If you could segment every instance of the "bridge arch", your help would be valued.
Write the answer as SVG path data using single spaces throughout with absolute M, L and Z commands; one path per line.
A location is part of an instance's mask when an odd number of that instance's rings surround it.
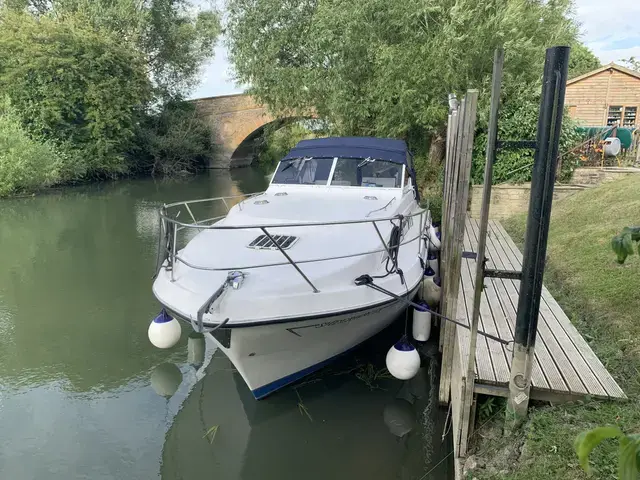
M 211 130 L 213 143 L 218 147 L 216 156 L 210 163 L 209 168 L 231 168 L 247 166 L 251 164 L 255 157 L 258 143 L 268 125 L 282 126 L 302 119 L 302 117 L 274 118 L 264 106 L 256 102 L 254 98 L 246 94 L 235 94 L 222 96 L 202 98 L 193 100 L 198 116 L 206 121 L 209 125 Z
M 249 166 L 256 159 L 263 141 L 264 134 L 268 129 L 272 128 L 276 130 L 286 125 L 300 121 L 304 117 L 289 117 L 285 118 L 278 118 L 262 125 L 245 137 L 230 156 L 230 168 Z

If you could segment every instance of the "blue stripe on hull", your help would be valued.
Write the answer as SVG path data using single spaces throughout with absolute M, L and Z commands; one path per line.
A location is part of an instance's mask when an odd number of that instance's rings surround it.
M 353 346 L 345 351 L 327 359 L 319 363 L 306 368 L 265 385 L 251 391 L 256 399 L 261 399 L 278 390 L 322 368 L 338 358 L 350 352 L 359 346 L 360 344 Z M 404 297 L 412 298 L 416 294 L 419 283 L 411 291 L 408 296 L 403 294 Z M 383 329 L 389 326 L 392 323 L 388 323 Z
M 345 355 L 354 349 L 356 347 L 353 347 L 343 352 L 321 362 L 289 375 L 251 391 L 255 398 L 259 400 L 265 397 L 279 389 L 296 381 L 322 368 L 341 356 Z

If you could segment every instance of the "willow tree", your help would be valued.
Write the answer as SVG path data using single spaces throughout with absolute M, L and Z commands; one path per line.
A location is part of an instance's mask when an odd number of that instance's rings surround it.
M 447 93 L 452 92 L 462 93 L 468 88 L 488 89 L 494 48 L 502 44 L 506 50 L 504 91 L 506 98 L 540 81 L 546 46 L 575 42 L 577 28 L 570 15 L 571 1 L 565 0 L 544 2 L 525 0 L 492 0 L 485 2 L 474 0 L 406 0 L 399 2 L 378 0 L 227 0 L 228 20 L 226 32 L 230 56 L 238 81 L 250 85 L 250 92 L 278 113 L 315 111 L 328 121 L 336 133 L 401 137 L 414 140 L 442 132 L 447 112 Z
M 8 0 L 5 7 L 11 10 L 25 12 L 37 17 L 53 17 L 62 23 L 69 21 L 81 22 L 87 27 L 107 32 L 117 37 L 122 45 L 135 51 L 145 62 L 148 76 L 155 86 L 156 99 L 168 99 L 187 93 L 199 80 L 200 67 L 213 56 L 216 43 L 221 30 L 219 13 L 215 10 L 196 6 L 196 2 L 183 0 Z

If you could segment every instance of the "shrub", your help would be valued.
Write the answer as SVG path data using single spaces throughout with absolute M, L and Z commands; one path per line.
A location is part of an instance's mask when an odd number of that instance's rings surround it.
M 0 110 L 0 197 L 23 192 L 29 192 L 52 185 L 61 181 L 60 170 L 64 159 L 50 141 L 40 141 L 31 137 L 22 126 L 19 117 L 12 108 L 5 105 Z
M 50 140 L 60 145 L 66 144 L 73 145 L 73 149 L 66 149 L 75 160 L 67 162 L 68 167 L 76 164 L 79 158 L 86 162 L 87 174 L 96 177 L 114 176 L 126 172 L 126 166 L 123 153 L 129 148 L 138 112 L 150 96 L 150 87 L 142 56 L 130 47 L 127 42 L 106 30 L 95 28 L 79 17 L 70 14 L 58 17 L 50 13 L 36 17 L 29 14 L 3 11 L 0 29 L 0 93 L 8 96 L 19 115 L 23 125 L 32 137 Z M 73 176 L 79 174 L 74 166 L 66 171 L 66 175 Z
M 416 155 L 414 159 L 418 187 L 421 195 L 421 204 L 424 208 L 428 204 L 432 217 L 432 221 L 437 222 L 441 221 L 442 208 L 443 198 L 442 200 L 443 175 L 444 165 L 431 161 L 426 154 Z
M 536 140 L 537 127 L 539 108 L 539 94 L 525 92 L 520 95 L 512 95 L 510 101 L 506 101 L 501 108 L 498 126 L 498 139 L 503 141 Z M 534 149 L 518 149 L 516 150 L 502 150 L 497 152 L 496 159 L 493 169 L 493 184 L 530 182 L 534 158 Z M 567 114 L 564 114 L 559 149 L 561 156 L 561 165 L 557 180 L 562 181 L 568 181 L 577 165 L 578 155 L 570 151 L 581 142 L 575 123 Z M 483 184 L 487 136 L 486 128 L 477 130 L 474 143 L 472 171 L 471 176 L 474 184 Z
M 140 121 L 137 129 L 133 147 L 129 153 L 130 170 L 135 173 L 144 173 L 168 175 L 190 174 L 206 166 L 208 160 L 214 153 L 210 129 L 206 122 L 199 118 L 192 103 L 180 100 L 172 100 L 163 106 L 159 111 L 145 114 Z

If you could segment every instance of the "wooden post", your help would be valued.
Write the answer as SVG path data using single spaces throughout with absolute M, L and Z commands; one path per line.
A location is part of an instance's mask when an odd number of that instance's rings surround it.
M 457 299 L 459 290 L 461 259 L 468 199 L 473 143 L 475 129 L 478 95 L 478 90 L 468 90 L 461 106 L 458 118 L 456 135 L 453 137 L 451 162 L 452 166 L 449 186 L 450 190 L 445 197 L 447 216 L 443 220 L 444 229 L 443 236 L 445 244 L 445 262 L 442 266 L 443 274 L 443 297 L 444 303 L 441 309 L 444 316 L 456 319 Z M 444 322 L 443 354 L 440 384 L 439 399 L 441 403 L 448 403 L 450 396 L 451 374 L 455 337 L 455 325 L 450 322 Z
M 441 226 L 442 237 L 441 252 L 441 299 L 440 308 L 442 313 L 447 316 L 450 309 L 449 293 L 452 263 L 451 258 L 451 250 L 453 242 L 453 230 L 455 207 L 455 200 L 456 180 L 459 170 L 459 159 L 458 150 L 460 126 L 463 121 L 466 100 L 464 98 L 451 118 L 452 122 L 451 129 L 452 135 L 449 143 L 449 156 L 447 181 L 444 199 L 446 214 L 442 219 Z M 439 396 L 440 404 L 449 403 L 450 393 L 453 350 L 453 341 L 455 326 L 446 321 L 441 324 L 442 344 L 442 361 Z
M 468 361 L 466 368 L 465 395 L 463 399 L 461 426 L 461 438 L 458 456 L 466 455 L 467 443 L 474 419 L 471 414 L 474 401 L 475 364 L 480 306 L 482 296 L 484 276 L 486 239 L 491 195 L 493 165 L 495 158 L 502 75 L 504 59 L 504 51 L 501 47 L 495 50 L 494 58 L 489 122 L 486 151 L 486 159 L 484 177 L 483 197 L 480 215 L 475 278 L 475 284 L 472 315 L 470 325 L 470 340 Z
M 452 160 L 456 136 L 459 106 L 454 94 L 449 94 L 450 108 L 450 112 L 448 117 L 445 162 L 443 190 L 443 200 L 441 220 L 441 236 L 442 240 L 441 244 L 440 259 L 442 266 L 448 265 L 448 256 L 447 243 L 449 236 L 446 231 L 450 224 L 448 220 L 449 208 L 450 203 L 449 196 L 451 192 L 452 178 L 452 171 L 454 163 L 453 158 Z M 445 324 L 441 323 L 439 343 L 440 350 L 442 352 L 445 335 Z M 441 311 L 444 311 L 445 307 L 446 297 L 442 287 L 440 301 Z M 444 275 L 441 273 L 441 281 Z M 440 284 L 444 286 L 444 281 Z M 440 270 L 445 270 L 445 267 Z

